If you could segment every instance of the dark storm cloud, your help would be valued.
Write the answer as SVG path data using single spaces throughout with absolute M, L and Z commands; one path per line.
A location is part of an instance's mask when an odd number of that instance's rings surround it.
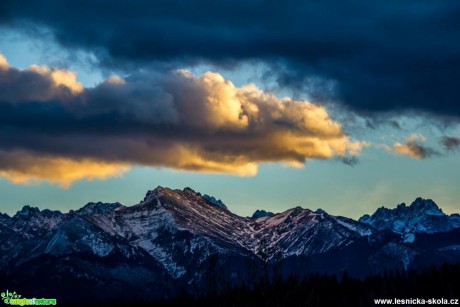
M 351 157 L 343 157 L 341 158 L 341 162 L 347 165 L 351 166 L 355 166 L 360 163 L 358 158 L 354 156 L 349 156 Z
M 443 136 L 439 141 L 439 143 L 443 146 L 446 151 L 454 151 L 459 149 L 460 147 L 460 138 L 449 136 Z
M 460 117 L 460 39 L 460 1 L 398 1 L 394 0 L 360 1 L 296 1 L 229 0 L 159 1 L 114 1 L 26 0 L 22 1 L 4 0 L 0 3 L 0 21 L 5 25 L 18 25 L 29 29 L 33 25 L 43 26 L 51 29 L 59 43 L 70 48 L 82 48 L 95 52 L 105 65 L 131 65 L 151 63 L 176 65 L 192 65 L 200 62 L 227 65 L 241 61 L 262 61 L 272 68 L 271 72 L 280 85 L 308 90 L 318 99 L 323 99 L 324 91 L 311 90 L 309 79 L 335 81 L 334 97 L 357 111 L 373 114 L 380 111 L 419 110 L 456 118 Z
M 19 183 L 27 183 L 35 179 L 42 179 L 68 186 L 74 181 L 86 178 L 104 178 L 120 174 L 133 164 L 173 168 L 183 170 L 234 174 L 246 176 L 256 174 L 258 164 L 265 162 L 279 162 L 300 167 L 308 159 L 325 159 L 358 154 L 365 143 L 353 141 L 342 131 L 341 125 L 330 118 L 325 108 L 305 101 L 299 101 L 288 98 L 281 99 L 252 85 L 237 87 L 217 73 L 207 72 L 197 77 L 185 70 L 173 71 L 163 74 L 148 72 L 136 73 L 125 79 L 114 75 L 93 88 L 85 88 L 76 81 L 75 74 L 67 70 L 35 66 L 22 70 L 11 67 L 0 53 L 0 176 Z

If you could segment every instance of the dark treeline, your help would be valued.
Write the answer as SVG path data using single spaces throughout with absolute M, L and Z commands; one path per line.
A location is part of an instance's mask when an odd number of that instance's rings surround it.
M 460 265 L 446 264 L 439 267 L 433 267 L 420 271 L 386 271 L 380 275 L 376 275 L 361 279 L 352 278 L 346 273 L 339 277 L 332 275 L 311 275 L 307 278 L 300 280 L 293 277 L 286 280 L 278 280 L 272 281 L 262 280 L 251 288 L 245 287 L 240 287 L 229 289 L 219 294 L 215 294 L 204 297 L 190 297 L 185 294 L 173 300 L 150 302 L 143 301 L 135 297 L 131 300 L 126 302 L 112 301 L 105 304 L 98 303 L 97 306 L 227 306 L 241 307 L 246 306 L 352 306 L 375 306 L 374 299 L 408 299 L 412 298 L 429 299 L 455 299 L 460 298 Z

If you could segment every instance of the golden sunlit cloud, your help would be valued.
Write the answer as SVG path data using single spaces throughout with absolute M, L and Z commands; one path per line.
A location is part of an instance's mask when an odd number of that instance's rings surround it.
M 0 88 L 2 89 L 1 102 L 6 103 L 10 103 L 38 101 L 47 101 L 57 99 L 63 102 L 70 99 L 84 91 L 83 85 L 77 81 L 75 73 L 66 69 L 56 68 L 50 68 L 46 66 L 31 65 L 28 69 L 22 70 L 10 66 L 4 56 L 0 54 Z
M 0 53 L 0 69 L 4 70 L 8 69 L 9 65 L 6 59 L 3 54 Z
M 113 75 L 111 76 L 105 80 L 106 83 L 111 84 L 117 85 L 121 85 L 125 84 L 125 80 L 121 77 L 117 75 Z
M 46 78 L 50 78 L 53 82 L 55 87 L 63 86 L 69 89 L 73 94 L 77 94 L 83 92 L 83 87 L 81 83 L 77 82 L 75 73 L 64 69 L 50 69 L 49 67 L 45 66 L 31 65 L 28 69 L 29 71 L 37 73 L 41 75 Z
M 405 143 L 401 144 L 402 143 L 397 142 L 393 145 L 393 149 L 394 153 L 407 156 L 416 159 L 423 159 L 437 154 L 437 152 L 431 148 L 424 145 L 427 139 L 421 134 L 416 134 L 414 133 L 406 138 Z
M 280 163 L 300 168 L 307 160 L 338 157 L 357 156 L 368 143 L 353 140 L 343 132 L 341 124 L 331 118 L 325 107 L 306 101 L 278 97 L 272 93 L 263 91 L 254 84 L 249 84 L 238 87 L 218 73 L 208 71 L 199 77 L 186 70 L 179 70 L 161 75 L 143 72 L 125 79 L 118 76 L 112 76 L 94 88 L 83 88 L 72 71 L 32 65 L 28 70 L 19 70 L 5 65 L 6 69 L 0 72 L 0 92 L 6 93 L 0 100 L 0 109 L 5 105 L 5 118 L 11 121 L 1 133 L 11 137 L 0 139 L 0 146 L 4 151 L 4 158 L 9 155 L 10 164 L 0 163 L 0 176 L 16 183 L 29 183 L 35 180 L 46 180 L 66 187 L 76 180 L 87 179 L 103 179 L 121 174 L 128 169 L 128 165 L 143 165 L 209 173 L 225 173 L 243 176 L 256 176 L 259 163 Z M 14 139 L 9 131 L 15 131 Z M 5 148 L 15 148 L 11 152 Z
M 0 169 L 0 176 L 14 183 L 30 185 L 42 180 L 57 184 L 63 188 L 68 188 L 75 181 L 86 179 L 90 180 L 95 179 L 103 179 L 120 176 L 129 169 L 128 165 L 119 164 L 89 159 L 72 159 L 60 157 L 48 157 L 36 156 L 20 152 L 14 152 L 12 153 L 0 153 L 0 159 L 9 161 L 9 165 L 3 165 Z

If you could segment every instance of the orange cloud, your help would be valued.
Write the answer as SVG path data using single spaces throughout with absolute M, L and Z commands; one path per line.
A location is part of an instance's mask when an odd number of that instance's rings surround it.
M 419 134 L 412 134 L 407 137 L 404 144 L 397 142 L 393 145 L 393 150 L 396 154 L 403 155 L 416 159 L 424 159 L 431 156 L 439 154 L 435 150 L 429 147 L 425 146 L 426 139 L 423 135 Z
M 5 70 L 9 68 L 9 65 L 6 59 L 3 54 L 0 53 L 0 69 Z
M 32 155 L 28 153 L 18 152 L 3 153 L 0 154 L 1 161 L 9 161 L 8 165 L 3 165 L 0 171 L 0 177 L 3 177 L 14 183 L 21 184 L 33 184 L 42 180 L 57 184 L 63 188 L 68 188 L 75 181 L 86 179 L 103 179 L 120 176 L 130 168 L 125 164 L 120 164 L 101 161 L 96 161 L 92 159 L 74 159 L 59 157 Z
M 4 56 L 0 53 L 0 87 L 2 95 L 0 98 L 4 103 L 10 103 L 38 101 L 47 101 L 57 99 L 63 102 L 70 99 L 83 92 L 84 88 L 82 84 L 77 81 L 75 73 L 66 69 L 56 68 L 50 68 L 46 66 L 31 65 L 27 70 L 21 70 L 10 66 Z
M 27 71 L 9 67 L 4 58 L 0 58 L 0 65 L 7 68 L 0 70 L 0 92 L 5 93 L 0 99 L 0 109 L 5 122 L 0 128 L 0 147 L 4 151 L 0 161 L 0 175 L 16 183 L 30 183 L 39 180 L 46 180 L 66 187 L 76 180 L 86 179 L 103 179 L 121 174 L 128 169 L 128 165 L 144 165 L 211 173 L 226 173 L 244 176 L 256 176 L 259 163 L 280 163 L 300 168 L 308 160 L 359 155 L 367 143 L 353 140 L 343 131 L 340 123 L 331 118 L 325 107 L 306 101 L 278 97 L 251 84 L 238 87 L 218 73 L 208 72 L 198 77 L 184 69 L 161 75 L 147 72 L 132 75 L 125 79 L 118 76 L 112 76 L 94 88 L 83 88 L 72 71 L 32 65 Z M 1 162 L 8 158 L 9 163 Z
M 29 71 L 37 73 L 46 78 L 51 79 L 55 88 L 64 87 L 70 90 L 72 94 L 80 94 L 83 90 L 83 85 L 76 80 L 76 75 L 75 73 L 65 69 L 52 69 L 46 66 L 31 65 L 28 69 Z

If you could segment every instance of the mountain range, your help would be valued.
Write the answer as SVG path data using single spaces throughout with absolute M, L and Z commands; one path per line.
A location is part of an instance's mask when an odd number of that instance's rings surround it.
M 87 299 L 128 299 L 133 296 L 151 300 L 173 298 L 182 293 L 193 295 L 205 295 L 219 292 L 234 286 L 245 285 L 249 287 L 262 279 L 270 280 L 292 276 L 303 277 L 313 273 L 341 274 L 345 272 L 359 278 L 392 270 L 404 270 L 421 268 L 446 262 L 455 263 L 460 261 L 460 214 L 446 215 L 432 200 L 418 198 L 410 205 L 401 204 L 393 209 L 381 207 L 373 215 L 365 215 L 358 220 L 332 215 L 320 209 L 314 211 L 297 207 L 275 214 L 258 209 L 252 217 L 241 217 L 231 212 L 220 199 L 187 188 L 180 190 L 158 187 L 148 192 L 141 202 L 132 206 L 125 206 L 119 203 L 89 203 L 80 209 L 66 213 L 25 206 L 12 217 L 0 213 L 0 286 L 19 289 L 36 296 L 57 296 L 62 300 Z

